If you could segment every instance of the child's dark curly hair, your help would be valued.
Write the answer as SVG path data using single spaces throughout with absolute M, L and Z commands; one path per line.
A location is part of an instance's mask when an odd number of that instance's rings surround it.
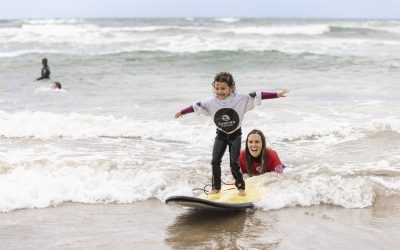
M 226 72 L 221 72 L 217 74 L 216 75 L 214 78 L 214 82 L 212 84 L 213 87 L 215 87 L 215 83 L 218 82 L 222 82 L 227 83 L 230 88 L 233 88 L 233 92 L 235 92 L 236 88 L 235 86 L 235 82 L 232 75 L 230 73 Z

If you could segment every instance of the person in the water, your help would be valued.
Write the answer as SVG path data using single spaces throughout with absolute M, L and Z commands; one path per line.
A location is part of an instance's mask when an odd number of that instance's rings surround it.
M 248 174 L 249 177 L 263 174 L 269 172 L 283 173 L 283 169 L 286 167 L 282 164 L 280 159 L 276 151 L 271 148 L 266 146 L 266 140 L 264 135 L 259 129 L 255 129 L 250 131 L 247 137 L 246 142 L 245 149 L 240 152 L 239 163 L 242 174 Z
M 58 89 L 62 89 L 62 87 L 61 83 L 56 81 L 56 82 L 53 83 L 51 87 L 53 87 L 51 88 L 55 90 Z
M 50 70 L 48 65 L 48 61 L 47 58 L 43 58 L 42 61 L 43 69 L 42 67 L 41 73 L 41 77 L 37 78 L 36 80 L 50 79 Z

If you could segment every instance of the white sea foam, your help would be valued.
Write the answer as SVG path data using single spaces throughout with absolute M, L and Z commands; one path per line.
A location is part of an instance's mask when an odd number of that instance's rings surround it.
M 232 23 L 239 22 L 240 20 L 239 18 L 227 17 L 225 18 L 216 18 L 215 21 L 223 22 L 228 23 Z
M 367 37 L 319 37 L 330 29 L 329 23 L 281 24 L 277 23 L 269 24 L 252 24 L 235 26 L 236 19 L 223 19 L 227 26 L 221 26 L 210 23 L 203 25 L 190 25 L 156 24 L 148 25 L 138 24 L 115 26 L 103 26 L 94 22 L 85 21 L 72 19 L 73 20 L 37 20 L 26 22 L 20 27 L 12 27 L 0 28 L 0 41 L 3 45 L 0 49 L 0 57 L 7 57 L 18 56 L 31 53 L 57 53 L 91 55 L 97 55 L 136 51 L 150 51 L 189 52 L 194 53 L 206 51 L 224 50 L 233 51 L 270 51 L 274 50 L 286 53 L 303 53 L 307 52 L 320 54 L 339 55 L 356 55 L 363 56 L 367 53 L 373 55 L 393 55 L 398 51 L 399 41 L 395 39 L 371 39 Z M 293 37 L 285 39 L 280 36 L 289 36 Z M 229 35 L 229 39 L 225 38 Z
M 4 112 L 0 112 L 0 136 L 7 137 L 39 138 L 44 139 L 61 137 L 75 139 L 83 138 L 112 137 L 116 138 L 122 137 L 156 138 L 159 140 L 166 140 L 190 142 L 194 140 L 201 144 L 208 144 L 213 135 L 214 131 L 211 124 L 188 125 L 174 121 L 158 121 L 136 120 L 129 119 L 125 117 L 121 118 L 116 118 L 112 116 L 100 116 L 72 113 L 65 115 L 43 112 L 20 112 L 10 115 Z
M 93 153 L 80 151 L 78 155 L 75 149 L 70 151 L 49 147 L 38 149 L 30 147 L 26 149 L 15 149 L 8 153 L 0 153 L 0 159 L 5 160 L 0 162 L 0 212 L 24 208 L 38 208 L 58 205 L 64 202 L 103 203 L 130 203 L 155 198 L 163 200 L 172 195 L 192 195 L 192 186 L 188 184 L 188 178 L 171 178 L 175 171 L 169 167 L 165 169 L 165 161 L 156 160 L 144 162 L 136 158 L 134 154 L 129 155 L 130 159 L 122 160 L 121 156 L 117 156 L 118 152 L 114 152 L 110 155 L 105 152 L 101 154 L 95 151 Z M 169 158 L 168 154 L 164 152 L 164 157 Z
M 54 89 L 50 86 L 46 87 L 42 86 L 43 87 L 38 87 L 35 91 L 35 93 L 48 92 L 67 92 L 63 89 Z
M 192 191 L 193 185 L 185 178 L 170 178 L 170 173 L 161 169 L 149 171 L 137 169 L 127 169 L 116 166 L 111 167 L 107 164 L 102 167 L 83 165 L 73 167 L 59 163 L 60 164 L 44 167 L 40 165 L 21 165 L 0 175 L 0 211 L 8 211 L 23 208 L 37 208 L 58 205 L 66 201 L 89 203 L 129 203 L 153 198 L 157 198 L 163 201 L 168 197 L 174 195 L 193 195 Z M 375 191 L 375 184 L 385 188 L 389 194 L 395 192 L 400 193 L 399 177 L 357 176 L 344 173 L 328 174 L 324 168 L 311 168 L 306 171 L 286 169 L 283 175 L 270 173 L 255 177 L 253 181 L 259 185 L 263 193 L 262 199 L 255 204 L 258 209 L 270 210 L 296 206 L 310 206 L 323 204 L 334 205 L 349 208 L 364 208 L 372 205 L 377 195 Z M 198 185 L 199 178 L 195 184 Z
M 264 210 L 278 209 L 286 207 L 301 206 L 308 206 L 325 204 L 341 206 L 347 208 L 361 208 L 369 206 L 373 204 L 376 195 L 371 182 L 368 177 L 344 177 L 339 175 L 329 176 L 325 174 L 319 174 L 305 178 L 291 173 L 286 176 L 276 176 L 276 174 L 271 174 L 265 175 L 260 178 L 259 182 L 264 183 L 264 190 L 262 199 L 255 205 Z
M 25 23 L 36 25 L 57 24 L 75 24 L 84 22 L 84 20 L 82 19 L 33 19 L 31 20 L 26 20 Z
M 389 190 L 390 191 L 395 191 L 398 195 L 400 192 L 400 181 L 398 177 L 382 177 L 374 176 L 376 177 L 371 177 L 372 180 L 378 184 L 383 186 L 388 192 L 386 193 L 390 194 Z
M 399 166 L 390 164 L 383 159 L 381 162 L 359 163 L 340 165 L 325 163 L 325 165 L 311 166 L 305 166 L 306 169 L 302 168 L 286 168 L 283 175 L 273 173 L 269 173 L 264 175 L 255 177 L 255 181 L 263 189 L 263 196 L 261 200 L 256 203 L 257 207 L 264 210 L 281 209 L 279 208 L 298 206 L 310 206 L 323 204 L 340 206 L 346 208 L 362 208 L 372 206 L 377 196 L 395 195 L 400 193 L 400 188 L 399 184 L 400 178 L 400 170 Z
M 59 53 L 60 51 L 54 49 L 50 50 L 44 49 L 23 49 L 25 50 L 20 50 L 4 52 L 0 52 L 0 57 L 6 57 L 4 58 L 11 57 L 16 57 L 28 54 L 38 54 L 55 53 Z
M 373 119 L 373 121 L 368 125 L 368 129 L 371 130 L 379 131 L 383 131 L 387 130 L 395 132 L 400 133 L 400 117 L 390 116 L 392 117 L 387 117 L 383 120 L 379 119 Z
M 87 166 L 83 166 L 75 168 L 65 167 L 60 166 L 56 169 L 49 171 L 45 169 L 28 169 L 23 167 L 19 167 L 8 173 L 0 175 L 0 212 L 8 211 L 21 208 L 41 208 L 60 204 L 67 201 L 89 203 L 106 203 L 110 202 L 125 203 L 129 203 L 148 199 L 156 196 L 166 187 L 168 183 L 163 175 L 158 172 L 120 170 L 116 171 L 108 171 L 96 170 Z
M 0 136 L 7 137 L 21 137 L 46 138 L 59 137 L 82 138 L 91 138 L 104 136 L 113 137 L 132 137 L 157 138 L 171 140 L 181 140 L 187 136 L 187 141 L 198 140 L 202 141 L 203 134 L 212 134 L 214 130 L 212 124 L 208 122 L 204 124 L 191 124 L 190 121 L 162 121 L 134 120 L 126 117 L 118 118 L 110 115 L 106 116 L 74 113 L 66 114 L 59 114 L 38 111 L 34 112 L 18 112 L 11 114 L 0 110 Z M 313 140 L 320 138 L 326 142 L 331 138 L 334 142 L 352 140 L 365 136 L 365 128 L 372 132 L 387 130 L 400 133 L 399 124 L 399 119 L 390 117 L 382 120 L 373 120 L 368 124 L 352 124 L 345 119 L 336 121 L 316 115 L 309 114 L 306 118 L 306 115 L 297 122 L 268 125 L 268 129 L 274 131 L 274 140 L 285 141 L 291 141 L 312 139 Z M 263 130 L 263 124 L 253 123 L 252 126 L 256 126 Z M 39 91 L 50 91 L 47 87 Z
M 234 28 L 229 28 L 221 29 L 220 32 L 229 32 L 239 34 L 269 35 L 267 36 L 276 35 L 315 35 L 322 34 L 329 31 L 329 26 L 325 24 L 315 24 L 313 25 L 306 25 L 308 26 L 303 25 L 281 26 L 276 25 L 268 26 L 256 26 L 252 27 Z

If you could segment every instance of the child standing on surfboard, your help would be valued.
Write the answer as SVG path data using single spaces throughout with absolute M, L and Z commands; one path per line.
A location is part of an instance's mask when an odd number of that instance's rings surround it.
M 239 195 L 245 195 L 245 183 L 242 175 L 240 171 L 239 161 L 239 157 L 241 149 L 241 125 L 246 112 L 261 104 L 261 100 L 284 97 L 288 90 L 283 90 L 277 93 L 261 92 L 255 92 L 244 95 L 240 94 L 236 94 L 235 87 L 235 83 L 232 75 L 227 72 L 221 72 L 216 75 L 212 84 L 216 96 L 204 102 L 199 102 L 180 111 L 175 114 L 175 118 L 178 118 L 185 114 L 193 112 L 200 113 L 205 115 L 212 116 L 217 127 L 215 139 L 212 154 L 212 194 L 218 193 L 221 188 L 221 162 L 227 146 L 229 146 L 230 160 L 230 166 L 231 172 L 235 180 L 235 185 L 238 189 Z

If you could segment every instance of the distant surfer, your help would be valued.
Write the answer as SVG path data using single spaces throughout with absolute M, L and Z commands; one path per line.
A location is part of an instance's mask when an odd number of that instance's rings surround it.
M 50 79 L 50 70 L 48 65 L 48 61 L 47 58 L 43 58 L 42 61 L 43 69 L 42 67 L 41 73 L 41 77 L 37 78 L 36 80 Z
M 255 129 L 250 131 L 247 137 L 246 142 L 245 149 L 241 151 L 240 155 L 239 160 L 240 167 L 243 174 L 247 173 L 249 176 L 253 176 L 262 174 L 267 172 L 271 172 L 282 173 L 283 171 L 284 165 L 282 164 L 278 155 L 273 149 L 266 147 L 266 142 L 264 134 L 259 130 Z
M 185 114 L 194 112 L 212 116 L 217 127 L 216 135 L 213 148 L 211 166 L 212 164 L 212 194 L 218 193 L 221 189 L 221 162 L 227 146 L 229 146 L 230 162 L 231 173 L 235 179 L 235 185 L 238 189 L 239 195 L 245 195 L 245 185 L 239 164 L 239 157 L 241 149 L 241 125 L 246 112 L 261 104 L 261 100 L 284 97 L 288 90 L 283 90 L 277 93 L 261 92 L 254 92 L 246 95 L 240 94 L 236 94 L 235 82 L 232 75 L 227 72 L 221 72 L 216 75 L 212 84 L 215 96 L 207 101 L 198 103 L 181 110 L 175 114 L 175 118 L 178 118 Z
M 56 81 L 57 82 L 54 82 L 51 86 L 51 88 L 55 90 L 60 89 L 62 89 L 62 87 L 61 83 Z

